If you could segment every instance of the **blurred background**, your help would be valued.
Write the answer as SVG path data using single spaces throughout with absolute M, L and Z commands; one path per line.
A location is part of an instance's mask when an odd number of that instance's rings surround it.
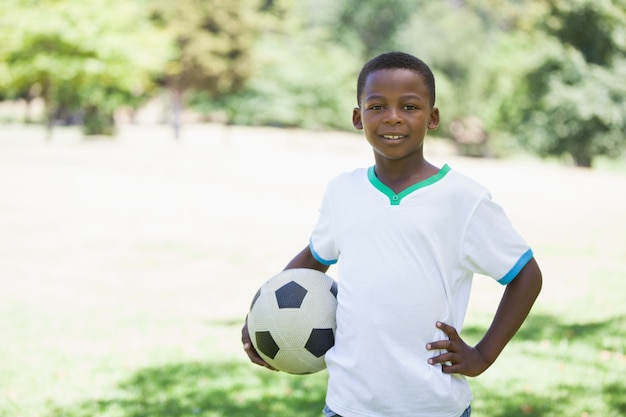
M 114 135 L 121 123 L 159 122 L 171 124 L 174 137 L 179 137 L 184 121 L 206 121 L 239 125 L 297 127 L 309 129 L 351 129 L 350 110 L 355 104 L 355 77 L 364 62 L 378 53 L 399 49 L 419 56 L 432 66 L 438 83 L 437 102 L 443 113 L 443 126 L 436 134 L 452 139 L 462 154 L 477 156 L 504 156 L 523 151 L 585 167 L 623 156 L 626 142 L 626 0 L 388 0 L 179 0 L 3 0 L 0 26 L 0 121 L 7 123 L 39 123 L 46 126 L 50 137 L 55 126 L 80 124 L 85 135 Z
M 402 50 L 423 58 L 435 71 L 442 124 L 427 140 L 424 153 L 435 165 L 447 164 L 486 185 L 533 248 L 546 282 L 532 314 L 492 368 L 472 381 L 474 415 L 490 417 L 626 417 L 626 71 L 626 0 L 0 0 L 0 417 L 321 417 L 327 373 L 295 377 L 252 366 L 241 348 L 240 329 L 256 289 L 307 244 L 326 182 L 338 173 L 372 164 L 372 150 L 350 123 L 356 103 L 356 76 L 365 61 L 383 51 Z M 472 344 L 478 341 L 491 321 L 502 293 L 502 286 L 477 275 L 462 337 Z

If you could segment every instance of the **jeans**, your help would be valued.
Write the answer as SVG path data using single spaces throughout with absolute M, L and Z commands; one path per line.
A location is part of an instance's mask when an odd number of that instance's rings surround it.
M 341 417 L 341 416 L 335 413 L 326 405 L 325 406 L 323 412 L 325 416 L 326 417 Z M 468 407 L 463 413 L 460 417 L 470 417 L 471 415 L 471 406 L 468 406 Z

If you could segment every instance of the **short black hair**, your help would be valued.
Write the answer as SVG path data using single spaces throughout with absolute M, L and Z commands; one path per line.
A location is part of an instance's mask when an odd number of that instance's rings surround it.
M 415 56 L 402 52 L 388 52 L 377 56 L 366 63 L 363 67 L 358 77 L 357 86 L 357 104 L 360 105 L 360 101 L 367 78 L 372 73 L 381 70 L 407 69 L 415 72 L 421 76 L 430 94 L 431 107 L 435 105 L 435 81 L 433 73 L 427 64 Z

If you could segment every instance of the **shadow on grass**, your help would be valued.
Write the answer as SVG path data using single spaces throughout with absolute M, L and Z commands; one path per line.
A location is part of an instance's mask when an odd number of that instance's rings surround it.
M 485 398 L 484 405 L 485 412 L 480 414 L 492 417 L 531 417 L 554 416 L 582 416 L 588 415 L 617 416 L 623 416 L 624 410 L 623 398 L 625 386 L 610 385 L 616 389 L 609 398 L 604 398 L 605 403 L 602 409 L 587 408 L 587 406 L 576 403 L 575 399 L 590 395 L 586 387 L 579 383 L 574 382 L 570 384 L 560 384 L 549 392 L 537 393 L 524 392 L 508 393 L 481 392 L 481 390 L 474 390 L 477 397 Z
M 545 372 L 555 372 L 561 364 L 564 369 L 574 369 L 570 375 L 575 378 L 566 378 L 564 373 L 562 379 L 555 379 L 555 384 L 543 392 L 532 391 L 532 378 L 542 378 L 540 368 L 531 371 L 519 370 L 519 373 L 529 376 L 531 389 L 516 386 L 514 380 L 516 375 L 512 375 L 511 385 L 495 392 L 482 384 L 480 377 L 472 384 L 474 393 L 480 404 L 477 408 L 484 415 L 492 417 L 514 417 L 582 415 L 591 411 L 599 411 L 589 406 L 602 407 L 601 415 L 612 416 L 626 416 L 626 381 L 610 373 L 616 370 L 620 373 L 626 358 L 626 316 L 617 316 L 601 321 L 569 323 L 554 315 L 532 313 L 513 339 L 511 345 L 526 346 L 516 353 L 528 355 L 538 362 L 548 365 Z M 477 342 L 484 334 L 487 328 L 480 326 L 468 326 L 463 329 L 463 336 L 467 341 Z M 547 346 L 565 346 L 565 349 L 542 349 L 543 342 L 548 342 Z M 591 382 L 583 378 L 594 378 Z M 591 396 L 595 399 L 586 402 Z M 587 367 L 585 371 L 580 370 Z
M 185 417 L 189 416 L 232 417 L 269 416 L 283 417 L 300 416 L 304 417 L 313 416 L 320 417 L 324 402 L 326 378 L 325 373 L 306 376 L 294 376 L 268 371 L 243 362 L 221 362 L 219 363 L 185 363 L 145 369 L 138 372 L 126 381 L 122 382 L 115 393 L 109 397 L 84 402 L 67 408 L 56 408 L 50 411 L 47 417 L 161 417 L 168 416 Z
M 46 417 L 188 417 L 194 416 L 217 417 L 322 417 L 321 409 L 324 402 L 326 375 L 322 374 L 305 376 L 291 376 L 252 368 L 250 364 L 237 362 L 223 363 L 187 363 L 143 369 L 119 385 L 116 393 L 108 397 L 84 402 L 69 407 L 53 409 Z M 551 415 L 561 415 L 559 405 L 546 398 L 527 393 L 517 393 L 513 395 L 484 392 L 479 388 L 476 396 L 485 399 L 481 415 L 495 417 L 521 417 Z
M 586 416 L 591 412 L 600 413 L 591 415 L 616 416 L 626 416 L 626 385 L 619 383 L 610 383 L 603 387 L 602 398 L 597 398 L 605 404 L 597 404 L 602 410 L 592 408 L 576 402 L 577 398 L 593 395 L 583 383 L 580 381 L 569 384 L 560 384 L 549 391 L 540 393 L 523 391 L 514 392 L 505 390 L 498 392 L 474 384 L 473 393 L 480 402 L 475 409 L 480 416 L 499 417 L 532 417 L 555 416 Z
M 50 409 L 46 417 L 196 417 L 247 417 L 256 416 L 279 417 L 320 417 L 324 401 L 327 377 L 325 372 L 306 376 L 295 376 L 267 371 L 244 361 L 222 361 L 213 363 L 189 362 L 142 369 L 123 381 L 105 397 L 86 401 L 66 407 Z M 473 385 L 476 399 L 475 413 L 488 417 L 570 416 L 576 399 L 594 394 L 587 392 L 583 381 L 559 381 L 546 392 L 532 392 L 520 387 L 517 391 L 510 386 L 495 390 L 478 382 Z M 555 316 L 533 314 L 514 339 L 514 343 L 567 340 L 595 347 L 599 350 L 607 349 L 606 344 L 618 343 L 614 348 L 624 348 L 626 332 L 624 316 L 600 322 L 568 324 L 560 321 Z M 600 383 L 597 393 L 607 416 L 626 415 L 626 382 L 613 379 Z M 464 336 L 478 338 L 484 334 L 484 328 L 471 326 L 464 329 Z M 541 360 L 553 360 L 549 357 Z
M 144 369 L 119 385 L 117 391 L 108 397 L 84 402 L 69 407 L 52 409 L 46 417 L 254 417 L 258 416 L 277 417 L 322 417 L 321 411 L 324 401 L 326 377 L 324 373 L 306 376 L 291 376 L 252 368 L 248 363 L 231 362 L 227 363 L 187 363 Z M 572 416 L 569 399 L 587 395 L 582 385 L 560 385 L 551 393 L 514 392 L 504 389 L 498 393 L 485 387 L 474 386 L 474 395 L 481 401 L 474 407 L 476 413 L 486 417 Z M 626 386 L 617 383 L 604 386 L 603 399 L 611 411 L 610 416 L 626 414 Z
M 626 351 L 626 316 L 618 316 L 602 321 L 579 323 L 567 323 L 552 315 L 539 313 L 532 313 L 515 336 L 514 341 L 521 342 L 525 341 L 538 342 L 545 341 L 558 342 L 564 340 L 583 343 L 598 349 L 616 350 L 622 352 Z M 484 335 L 486 328 L 481 326 L 465 326 L 462 334 L 469 339 L 477 341 Z

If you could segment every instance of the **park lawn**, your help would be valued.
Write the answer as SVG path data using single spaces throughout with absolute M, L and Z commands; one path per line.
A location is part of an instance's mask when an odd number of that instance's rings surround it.
M 259 368 L 248 362 L 239 342 L 242 319 L 257 287 L 286 263 L 306 242 L 325 182 L 336 172 L 369 163 L 370 155 L 363 142 L 351 136 L 285 130 L 230 128 L 208 125 L 188 128 L 181 142 L 170 141 L 168 132 L 156 127 L 126 127 L 118 140 L 84 142 L 71 130 L 60 130 L 52 143 L 43 143 L 36 128 L 6 128 L 0 138 L 0 257 L 0 417 L 138 417 L 169 416 L 240 417 L 259 416 L 321 416 L 327 373 L 296 377 Z M 545 287 L 531 316 L 495 364 L 482 376 L 472 379 L 474 415 L 492 417 L 539 416 L 614 417 L 626 415 L 626 244 L 626 191 L 624 171 L 594 172 L 524 161 L 485 161 L 459 158 L 436 148 L 433 159 L 446 162 L 486 184 L 531 244 L 544 273 Z M 487 278 L 477 277 L 463 336 L 471 343 L 479 339 L 489 322 L 503 288 Z

